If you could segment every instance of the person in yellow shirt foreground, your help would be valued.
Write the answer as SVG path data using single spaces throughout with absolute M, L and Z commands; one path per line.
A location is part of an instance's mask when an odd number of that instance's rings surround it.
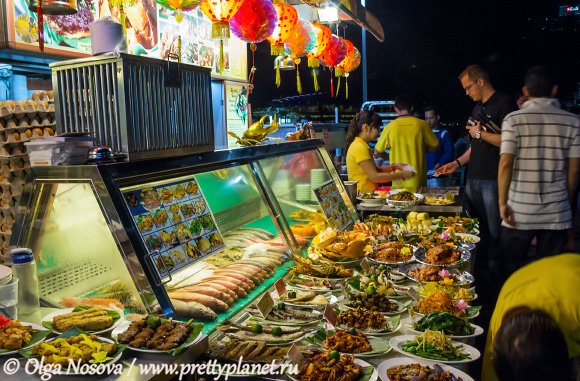
M 402 170 L 403 164 L 394 164 L 386 166 L 377 167 L 374 160 L 372 152 L 368 144 L 372 141 L 376 140 L 380 132 L 381 120 L 380 116 L 373 111 L 363 110 L 354 117 L 349 126 L 346 137 L 346 161 L 349 181 L 358 181 L 357 188 L 358 194 L 374 192 L 378 187 L 377 183 L 395 181 L 399 180 L 404 181 L 415 176 L 415 172 Z
M 523 267 L 511 275 L 502 287 L 490 322 L 484 354 L 482 376 L 482 381 L 555 380 L 567 380 L 571 373 L 572 362 L 568 359 L 580 358 L 580 254 L 562 254 L 541 259 Z
M 398 118 L 386 125 L 376 146 L 375 149 L 377 155 L 383 156 L 386 150 L 390 150 L 388 155 L 390 162 L 407 163 L 416 170 L 417 176 L 411 179 L 406 178 L 402 183 L 393 184 L 393 188 L 405 188 L 409 190 L 416 191 L 421 187 L 427 186 L 426 152 L 433 152 L 438 150 L 440 146 L 439 141 L 427 122 L 409 115 L 413 109 L 411 99 L 405 95 L 398 95 L 395 100 L 395 110 L 398 114 Z

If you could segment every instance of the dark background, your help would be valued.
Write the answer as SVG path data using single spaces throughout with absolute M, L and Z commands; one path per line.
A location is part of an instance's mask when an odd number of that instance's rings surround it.
M 560 5 L 579 5 L 556 0 L 532 1 L 509 0 L 463 1 L 433 1 L 367 0 L 366 6 L 381 22 L 385 32 L 385 42 L 381 43 L 367 32 L 368 100 L 392 100 L 397 94 L 404 93 L 412 96 L 418 110 L 428 104 L 436 104 L 441 109 L 442 122 L 464 124 L 474 104 L 465 94 L 457 78 L 460 72 L 469 64 L 481 64 L 490 72 L 492 84 L 499 90 L 514 97 L 521 88 L 525 70 L 539 63 L 553 66 L 559 74 L 560 90 L 559 95 L 568 110 L 578 103 L 576 99 L 580 80 L 580 59 L 578 23 L 579 16 L 558 17 Z M 256 55 L 257 72 L 254 82 L 256 87 L 250 98 L 253 109 L 271 106 L 274 99 L 297 95 L 295 71 L 282 72 L 282 85 L 278 90 L 275 85 L 274 57 L 270 56 L 269 43 L 259 43 Z M 362 67 L 349 76 L 349 100 L 345 99 L 344 80 L 341 85 L 341 93 L 335 101 L 327 97 L 323 102 L 358 106 L 362 105 Z M 350 23 L 345 29 L 339 25 L 339 35 L 344 35 L 362 52 L 361 27 Z M 305 94 L 314 92 L 311 71 L 307 69 L 307 60 L 303 58 L 300 73 Z M 321 68 L 318 77 L 322 91 L 330 94 L 330 72 Z

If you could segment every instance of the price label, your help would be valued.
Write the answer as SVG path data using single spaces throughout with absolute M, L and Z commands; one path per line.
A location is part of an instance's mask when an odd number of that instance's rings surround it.
M 269 292 L 265 292 L 261 299 L 258 301 L 257 305 L 256 305 L 260 313 L 265 320 L 267 316 L 271 311 L 274 306 L 274 301 Z
M 366 258 L 361 261 L 361 266 L 364 272 L 366 273 L 370 270 L 370 266 L 368 262 L 367 258 Z
M 291 361 L 297 365 L 298 365 L 298 369 L 301 370 L 305 364 L 306 363 L 306 359 L 298 347 L 297 348 L 295 344 L 294 343 L 288 352 L 288 356 Z
M 285 283 L 283 278 L 280 278 L 279 280 L 274 283 L 275 287 L 278 294 L 279 299 L 280 298 L 285 294 L 286 290 L 286 288 Z
M 330 324 L 334 327 L 336 326 L 337 317 L 336 313 L 330 304 L 327 304 L 324 312 L 324 316 L 325 318 L 328 322 Z
M 412 287 L 410 287 L 408 291 L 408 293 L 414 300 L 418 302 L 421 298 L 417 291 Z

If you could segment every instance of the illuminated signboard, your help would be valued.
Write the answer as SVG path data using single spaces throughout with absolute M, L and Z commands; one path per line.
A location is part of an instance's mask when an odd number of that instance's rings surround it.
M 125 6 L 128 48 L 130 54 L 166 59 L 169 53 L 177 53 L 179 35 L 182 41 L 182 62 L 212 68 L 212 74 L 243 81 L 247 79 L 246 43 L 232 36 L 224 47 L 224 72 L 219 75 L 219 47 L 211 37 L 211 21 L 198 9 L 184 13 L 182 21 L 178 23 L 174 17 L 178 14 L 160 6 L 153 0 L 134 0 L 134 5 Z M 119 22 L 120 16 L 118 8 L 110 6 L 109 0 L 77 0 L 78 13 L 70 16 L 45 16 L 45 46 L 49 49 L 72 53 L 91 54 L 89 28 L 93 20 L 110 15 Z M 38 23 L 37 14 L 29 11 L 27 0 L 14 0 L 13 29 L 15 42 L 27 45 L 32 49 L 38 49 Z

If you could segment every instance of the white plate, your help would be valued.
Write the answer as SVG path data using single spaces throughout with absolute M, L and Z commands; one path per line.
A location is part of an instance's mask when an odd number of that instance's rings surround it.
M 480 358 L 480 352 L 475 348 L 466 344 L 459 342 L 455 341 L 451 341 L 452 346 L 463 345 L 461 349 L 463 353 L 469 354 L 471 358 L 460 361 L 450 361 L 434 360 L 438 363 L 452 364 L 465 363 L 472 362 Z M 425 358 L 421 357 L 405 351 L 400 346 L 408 341 L 412 341 L 415 339 L 415 335 L 403 335 L 401 336 L 397 336 L 390 339 L 389 343 L 394 350 L 406 356 L 425 360 Z
M 481 327 L 470 323 L 470 324 L 475 330 L 474 334 L 470 335 L 446 335 L 451 338 L 456 339 L 464 339 L 471 338 L 482 335 L 484 333 L 484 329 Z M 402 319 L 402 324 L 404 324 L 409 332 L 419 335 L 423 334 L 423 332 L 415 330 L 412 328 L 413 324 L 410 317 L 406 317 L 408 318 Z M 415 319 L 417 321 L 421 319 Z
M 63 367 L 60 374 L 66 376 L 72 376 L 79 375 L 86 376 L 86 372 L 84 373 L 78 373 L 74 372 L 73 368 L 65 368 Z M 104 365 L 107 365 L 115 363 L 122 357 L 123 353 L 123 351 L 121 351 L 117 356 L 108 362 L 104 363 Z M 112 343 L 114 343 L 114 341 L 110 339 L 102 337 L 97 337 L 97 340 L 101 342 Z M 49 340 L 45 340 L 48 342 L 51 342 L 57 339 L 56 337 Z M 90 365 L 92 364 L 87 364 Z
M 322 313 L 319 311 L 313 310 L 313 312 L 317 313 L 319 317 L 315 319 L 306 321 L 294 322 L 295 323 L 289 322 L 281 322 L 270 320 L 264 319 L 261 317 L 252 315 L 249 319 L 250 320 L 258 322 L 262 322 L 282 326 L 304 326 L 308 325 L 315 324 L 321 321 L 323 317 Z
M 481 239 L 476 235 L 469 234 L 465 233 L 455 233 L 456 236 L 462 238 L 467 237 L 472 239 L 474 244 L 475 244 L 479 243 Z
M 365 206 L 372 207 L 381 206 L 385 204 L 385 199 L 381 198 L 369 199 L 362 199 L 357 197 L 357 200 L 359 200 L 361 206 Z
M 395 333 L 400 330 L 402 326 L 402 322 L 400 321 L 398 325 L 391 331 L 387 332 L 376 332 L 363 330 L 361 329 L 357 329 L 357 331 L 362 333 L 368 336 L 384 336 L 389 335 Z M 337 328 L 345 330 L 348 330 L 350 327 L 340 325 Z
M 125 332 L 128 328 L 131 322 L 125 321 L 124 323 L 118 326 L 113 330 L 111 334 L 112 338 L 116 340 L 119 334 Z M 167 354 L 167 352 L 161 350 L 151 349 L 135 348 L 128 345 L 127 344 L 127 348 L 134 351 L 146 353 Z M 184 348 L 189 347 L 193 345 L 203 338 L 203 335 L 200 333 L 196 339 L 192 342 L 188 344 Z
M 418 360 L 407 357 L 399 357 L 397 358 L 393 358 L 386 360 L 379 364 L 378 369 L 378 374 L 382 381 L 392 381 L 387 375 L 387 371 L 390 369 L 401 365 L 414 364 L 418 363 L 423 366 L 428 366 L 432 368 L 434 364 L 438 364 L 444 371 L 449 371 L 457 378 L 461 378 L 465 381 L 473 381 L 475 380 L 464 372 L 453 367 L 443 364 L 434 360 L 430 360 L 424 359 Z
M 32 327 L 33 330 L 42 331 L 48 331 L 48 329 L 42 326 L 32 323 L 24 322 L 20 321 L 21 326 L 28 326 Z M 24 346 L 20 349 L 6 352 L 0 353 L 0 357 L 1 356 L 11 355 L 16 353 L 20 350 L 32 347 L 35 343 L 31 344 L 29 344 L 25 346 Z M 45 339 L 42 340 L 46 340 L 46 337 Z
M 295 307 L 309 308 L 316 309 L 323 309 L 325 308 L 327 304 L 319 305 L 311 305 L 297 304 L 285 301 L 279 299 L 275 299 L 276 303 L 280 301 L 282 301 L 287 305 Z M 328 299 L 328 304 L 332 305 L 336 303 L 337 303 L 338 299 L 335 295 L 331 295 L 330 298 L 326 298 Z
M 41 322 L 47 321 L 52 323 L 53 318 L 56 316 L 71 313 L 73 312 L 74 308 L 69 308 L 65 309 L 59 310 L 44 316 L 41 320 Z M 91 334 L 97 335 L 109 332 L 113 330 L 119 326 L 123 323 L 124 319 L 123 313 L 116 310 L 114 312 L 118 312 L 121 316 L 112 326 L 106 329 L 98 331 L 92 332 L 87 332 Z M 62 332 L 56 330 L 56 329 L 52 331 L 57 334 L 61 334 Z
M 413 301 L 408 301 L 405 303 L 403 303 L 397 300 L 393 300 L 393 302 L 399 305 L 399 309 L 398 311 L 388 312 L 378 312 L 383 315 L 392 316 L 398 315 L 403 313 L 409 309 Z M 352 307 L 347 306 L 346 307 L 345 302 L 349 302 L 345 300 L 339 304 L 339 307 L 347 309 L 355 309 Z
M 363 367 L 368 367 L 372 365 L 360 359 L 355 357 L 354 362 L 355 363 Z M 376 369 L 373 369 L 373 373 L 371 375 L 369 379 L 369 381 L 374 381 L 378 380 L 379 375 Z M 287 377 L 294 381 L 300 381 L 300 379 L 290 376 L 292 375 L 286 374 Z

